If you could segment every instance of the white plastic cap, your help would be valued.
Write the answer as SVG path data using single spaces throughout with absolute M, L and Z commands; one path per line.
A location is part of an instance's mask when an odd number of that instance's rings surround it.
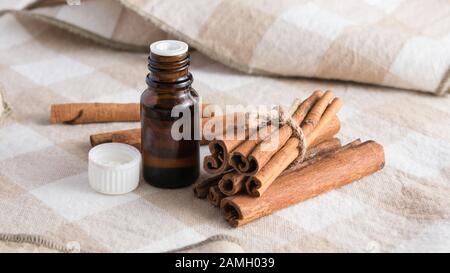
M 89 162 L 88 170 L 89 182 L 90 186 L 96 191 L 104 194 L 113 195 L 125 194 L 136 189 L 139 183 L 140 175 L 141 154 L 138 149 L 130 145 L 119 143 L 106 143 L 94 147 L 89 152 L 88 158 Z
M 151 52 L 157 55 L 162 56 L 175 56 L 183 54 L 187 52 L 188 50 L 188 46 L 185 42 L 174 40 L 160 40 L 162 41 L 158 41 L 151 44 L 150 47 Z

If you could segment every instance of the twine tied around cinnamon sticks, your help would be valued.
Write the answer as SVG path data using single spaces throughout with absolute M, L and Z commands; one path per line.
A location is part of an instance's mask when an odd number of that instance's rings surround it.
M 279 105 L 272 107 L 271 111 L 266 112 L 258 113 L 258 117 L 263 120 L 259 121 L 256 127 L 259 127 L 263 124 L 269 124 L 267 123 L 276 124 L 280 126 L 286 125 L 290 126 L 293 131 L 293 135 L 300 141 L 298 146 L 300 153 L 295 162 L 293 163 L 298 163 L 304 160 L 307 150 L 307 142 L 306 137 L 299 123 L 294 120 L 293 117 L 294 114 L 301 104 L 302 102 L 300 99 L 296 98 L 293 102 L 289 107 L 290 108 L 285 108 L 281 105 Z M 249 119 L 249 113 L 247 113 L 247 119 Z
M 307 142 L 306 137 L 303 131 L 300 126 L 292 117 L 295 112 L 298 108 L 302 102 L 302 101 L 296 98 L 286 113 L 285 109 L 281 105 L 277 106 L 278 116 L 279 120 L 279 124 L 282 125 L 286 124 L 290 126 L 293 130 L 293 134 L 299 141 L 298 147 L 300 152 L 298 157 L 294 162 L 294 164 L 298 163 L 304 160 L 306 154 L 307 148 Z

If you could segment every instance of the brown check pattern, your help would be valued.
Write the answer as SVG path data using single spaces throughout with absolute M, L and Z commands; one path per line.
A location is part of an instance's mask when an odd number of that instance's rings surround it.
M 63 244 L 75 241 L 88 251 L 165 251 L 197 242 L 219 233 L 236 237 L 244 251 L 291 252 L 324 251 L 355 252 L 450 251 L 450 122 L 449 97 L 428 96 L 418 92 L 407 92 L 392 88 L 343 82 L 256 76 L 240 73 L 208 58 L 205 54 L 245 70 L 267 70 L 282 74 L 287 65 L 298 65 L 296 74 L 314 77 L 329 75 L 367 82 L 364 78 L 389 80 L 389 85 L 413 84 L 417 82 L 428 88 L 412 88 L 436 92 L 434 76 L 421 70 L 415 72 L 406 66 L 401 69 L 398 58 L 413 60 L 413 51 L 401 53 L 410 39 L 408 35 L 397 36 L 391 44 L 383 29 L 390 27 L 392 32 L 420 28 L 423 35 L 440 40 L 449 29 L 437 19 L 446 20 L 442 1 L 425 1 L 441 7 L 435 10 L 435 30 L 419 17 L 407 27 L 417 1 L 389 1 L 390 5 L 377 12 L 366 4 L 381 5 L 382 1 L 354 1 L 354 9 L 337 8 L 338 1 L 284 1 L 270 9 L 272 1 L 260 1 L 259 9 L 250 10 L 255 1 L 125 1 L 121 2 L 142 7 L 143 12 L 152 10 L 161 20 L 170 15 L 167 7 L 192 2 L 191 10 L 186 11 L 192 18 L 194 26 L 183 26 L 181 17 L 173 22 L 172 34 L 176 34 L 175 28 L 196 39 L 194 45 L 206 44 L 201 52 L 192 52 L 192 58 L 195 87 L 205 100 L 222 104 L 289 104 L 295 97 L 303 98 L 315 89 L 331 89 L 346 102 L 340 116 L 343 126 L 339 136 L 345 143 L 357 138 L 377 140 L 385 146 L 386 166 L 383 171 L 337 190 L 296 205 L 237 229 L 230 228 L 216 208 L 201 200 L 195 199 L 190 189 L 161 190 L 142 183 L 136 191 L 126 195 L 113 197 L 97 194 L 89 188 L 87 180 L 87 153 L 90 147 L 88 135 L 99 132 L 134 127 L 138 124 L 124 123 L 77 125 L 49 125 L 49 104 L 75 101 L 136 102 L 145 86 L 146 54 L 113 50 L 56 27 L 49 21 L 40 20 L 21 12 L 16 16 L 9 13 L 0 16 L 0 81 L 4 88 L 4 95 L 12 111 L 0 124 L 0 233 L 19 233 L 43 235 Z M 318 11 L 343 17 L 352 22 L 380 22 L 379 34 L 347 26 L 326 47 L 324 43 L 334 32 L 325 31 L 322 36 L 308 28 L 300 30 L 298 36 L 290 37 L 298 46 L 311 47 L 307 58 L 300 62 L 297 53 L 276 43 L 263 43 L 272 35 L 288 35 L 278 30 L 291 27 L 288 22 L 299 5 L 324 5 L 331 3 Z M 230 33 L 223 29 L 220 38 L 214 38 L 221 26 L 211 21 L 214 17 L 232 20 L 236 32 L 245 31 L 238 27 L 239 16 L 253 18 L 258 25 L 239 50 L 234 42 L 226 38 Z M 382 40 L 389 49 L 371 57 L 349 52 L 345 44 L 357 47 L 358 41 L 354 34 L 367 41 L 373 36 Z M 215 15 L 202 21 L 194 16 L 195 3 L 205 3 L 201 12 Z M 110 32 L 118 41 L 130 39 L 116 25 Z M 357 62 L 348 64 L 333 55 L 333 51 L 352 56 Z M 66 7 L 51 5 L 34 9 L 33 13 L 62 9 Z M 221 9 L 233 4 L 240 5 L 231 14 L 221 14 Z M 342 68 L 362 62 L 367 70 L 353 67 L 344 74 Z M 121 20 L 130 24 L 136 23 L 136 17 L 125 15 Z M 317 47 L 305 44 L 306 35 L 317 42 Z M 148 39 L 165 37 L 163 33 L 156 30 Z M 268 55 L 271 47 L 281 47 L 273 51 L 280 58 Z M 285 53 L 291 53 L 292 61 L 280 59 Z M 383 11 L 396 15 L 395 19 L 383 17 Z M 358 49 L 372 52 L 368 42 Z M 341 20 L 334 17 L 334 27 L 340 26 Z M 381 76 L 396 67 L 396 74 Z M 215 41 L 222 41 L 227 48 L 214 45 Z M 430 12 L 429 6 L 423 6 L 423 13 Z M 445 54 L 440 54 L 438 59 L 444 63 Z M 82 6 L 99 1 L 83 1 Z M 323 50 L 322 56 L 312 49 Z M 248 37 L 240 32 L 237 37 Z M 409 80 L 405 75 L 416 75 Z M 321 26 L 313 23 L 310 28 Z M 439 71 L 439 64 L 432 67 Z M 303 65 L 308 62 L 317 66 Z
M 368 0 L 282 0 L 278 1 L 244 0 L 192 0 L 188 1 L 174 0 L 81 0 L 79 7 L 67 5 L 65 0 L 40 1 L 30 0 L 15 1 L 5 0 L 17 9 L 27 6 L 20 14 L 35 17 L 112 47 L 137 51 L 147 51 L 150 42 L 169 37 L 173 37 L 184 40 L 204 54 L 229 66 L 248 73 L 342 80 L 429 92 L 442 95 L 450 90 L 450 5 L 449 1 L 395 0 L 390 1 Z M 26 2 L 36 4 L 26 6 Z

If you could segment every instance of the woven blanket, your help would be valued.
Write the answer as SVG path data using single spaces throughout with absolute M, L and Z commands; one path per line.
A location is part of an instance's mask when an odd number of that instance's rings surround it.
M 206 101 L 228 104 L 242 103 L 287 105 L 296 98 L 304 98 L 314 89 L 331 89 L 346 103 L 340 114 L 342 129 L 338 136 L 346 143 L 357 138 L 377 140 L 385 146 L 386 165 L 383 171 L 354 183 L 283 210 L 237 229 L 230 228 L 219 211 L 203 200 L 195 199 L 190 189 L 164 190 L 152 187 L 142 182 L 137 190 L 126 195 L 112 197 L 95 193 L 88 187 L 87 160 L 90 133 L 137 127 L 136 123 L 123 123 L 76 125 L 50 125 L 48 121 L 50 103 L 89 101 L 106 102 L 137 102 L 145 84 L 147 53 L 115 50 L 92 41 L 94 31 L 71 31 L 34 15 L 34 11 L 57 8 L 64 9 L 47 0 L 46 7 L 30 7 L 33 11 L 7 12 L 0 17 L 0 81 L 4 88 L 4 95 L 12 111 L 0 124 L 0 234 L 27 234 L 43 236 L 61 245 L 79 245 L 83 251 L 167 251 L 204 240 L 218 234 L 232 236 L 244 251 L 287 252 L 327 251 L 348 252 L 450 251 L 450 122 L 450 96 L 440 97 L 386 87 L 338 81 L 327 81 L 299 78 L 269 77 L 242 73 L 230 68 L 223 63 L 211 59 L 213 52 L 225 52 L 223 56 L 236 56 L 223 48 L 209 47 L 192 53 L 192 70 L 195 88 Z M 417 79 L 431 75 L 417 70 Z M 158 39 L 167 34 L 155 29 Z M 132 46 L 118 40 L 116 46 Z M 0 242 L 0 249 L 10 250 L 12 243 L 3 248 Z M 175 1 L 148 1 L 149 5 L 153 3 Z M 118 13 L 135 13 L 127 9 Z M 274 66 L 283 62 L 271 60 Z M 82 1 L 81 8 L 91 2 Z M 18 5 L 27 1 L 12 1 Z M 305 5 L 313 1 L 300 1 Z M 202 147 L 203 156 L 208 151 Z M 443 53 L 439 59 L 446 59 Z

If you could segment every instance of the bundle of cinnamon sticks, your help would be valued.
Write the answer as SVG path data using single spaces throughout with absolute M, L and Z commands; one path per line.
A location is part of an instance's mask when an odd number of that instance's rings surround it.
M 342 147 L 340 140 L 334 137 L 340 131 L 340 122 L 336 115 L 342 106 L 342 101 L 330 91 L 316 91 L 303 101 L 292 114 L 289 124 L 285 122 L 280 125 L 270 124 L 251 133 L 247 133 L 246 137 L 235 139 L 215 139 L 208 144 L 211 154 L 204 159 L 204 170 L 212 176 L 196 183 L 193 188 L 195 195 L 199 198 L 207 198 L 214 206 L 220 206 L 227 221 L 235 228 L 286 207 L 344 185 L 380 170 L 384 165 L 384 154 L 382 146 L 372 141 L 362 143 L 358 139 Z

